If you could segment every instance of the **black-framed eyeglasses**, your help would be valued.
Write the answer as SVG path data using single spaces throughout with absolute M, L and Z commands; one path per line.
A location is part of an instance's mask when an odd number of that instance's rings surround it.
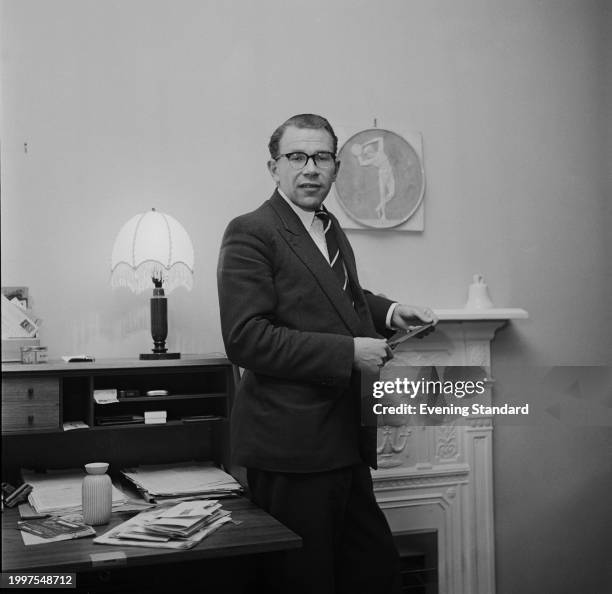
M 315 166 L 321 169 L 331 169 L 335 164 L 336 160 L 336 156 L 334 153 L 326 151 L 322 151 L 309 155 L 303 152 L 292 152 L 280 155 L 274 160 L 278 160 L 284 156 L 295 170 L 302 170 L 307 164 L 309 159 L 312 159 Z

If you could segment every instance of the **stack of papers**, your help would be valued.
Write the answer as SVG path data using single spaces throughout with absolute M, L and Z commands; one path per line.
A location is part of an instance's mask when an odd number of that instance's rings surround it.
M 170 538 L 187 538 L 204 527 L 229 514 L 229 512 L 223 510 L 217 500 L 194 500 L 175 505 L 161 513 L 162 514 L 145 525 L 145 531 Z
M 167 419 L 167 411 L 163 410 L 158 411 L 144 411 L 144 420 L 145 424 L 161 424 L 166 423 Z
M 44 473 L 37 473 L 22 468 L 21 473 L 24 481 L 32 486 L 33 490 L 28 497 L 28 501 L 37 514 L 62 514 L 80 511 L 82 507 L 82 482 L 85 476 L 85 472 L 78 469 L 51 471 Z M 128 498 L 113 485 L 112 490 L 112 498 L 113 512 L 128 503 Z
M 209 463 L 188 462 L 187 463 L 160 465 L 144 465 L 136 468 L 121 470 L 122 474 L 134 484 L 146 500 L 159 502 L 170 499 L 217 497 L 236 495 L 242 493 L 242 487 L 233 477 Z
M 156 542 L 162 541 L 166 542 L 172 539 L 188 539 L 198 532 L 214 523 L 225 516 L 229 516 L 229 512 L 221 509 L 221 504 L 216 500 L 195 500 L 175 505 L 158 513 L 156 517 L 145 520 L 140 528 L 127 528 L 119 532 L 117 536 L 124 539 L 150 540 Z
M 230 512 L 221 508 L 217 501 L 203 500 L 195 500 L 171 506 L 162 505 L 153 510 L 143 512 L 107 532 L 103 535 L 94 539 L 95 543 L 103 544 L 188 549 L 194 546 L 225 523 L 231 521 Z

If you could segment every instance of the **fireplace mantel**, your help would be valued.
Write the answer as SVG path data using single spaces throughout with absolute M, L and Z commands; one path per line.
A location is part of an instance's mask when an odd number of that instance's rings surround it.
M 438 543 L 438 585 L 440 594 L 495 594 L 492 446 L 493 418 L 482 414 L 441 425 L 420 427 L 412 418 L 401 417 L 391 425 L 380 426 L 378 432 L 379 469 L 373 473 L 376 495 L 394 533 L 400 534 L 423 530 L 436 531 Z M 525 310 L 513 308 L 478 309 L 435 309 L 440 321 L 435 332 L 420 340 L 407 340 L 396 350 L 394 359 L 385 366 L 381 379 L 400 378 L 406 367 L 481 367 L 487 375 L 486 401 L 492 402 L 491 344 L 496 332 L 511 320 L 525 319 L 529 316 Z
M 504 308 L 474 309 L 457 308 L 453 309 L 433 309 L 441 322 L 487 321 L 488 320 L 500 320 L 506 322 L 510 320 L 523 319 L 528 319 L 528 314 L 526 310 L 518 308 Z

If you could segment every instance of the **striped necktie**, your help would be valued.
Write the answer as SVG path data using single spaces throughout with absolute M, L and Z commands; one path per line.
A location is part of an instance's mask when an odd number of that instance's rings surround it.
M 324 234 L 327 246 L 330 264 L 343 289 L 352 302 L 352 295 L 347 272 L 338 245 L 335 233 L 329 213 L 323 209 L 315 213 L 315 216 L 322 222 Z

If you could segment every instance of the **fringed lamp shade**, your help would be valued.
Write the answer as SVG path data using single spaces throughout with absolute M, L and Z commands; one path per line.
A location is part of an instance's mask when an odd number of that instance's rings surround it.
M 153 210 L 134 216 L 121 229 L 115 241 L 112 253 L 111 278 L 111 287 L 129 287 L 133 292 L 140 293 L 152 286 L 152 278 L 161 280 L 163 288 L 168 292 L 182 285 L 190 291 L 193 284 L 194 251 L 190 238 L 182 225 L 172 217 Z
M 140 359 L 173 359 L 180 358 L 180 353 L 168 353 L 165 344 L 168 332 L 167 301 L 166 293 L 182 285 L 191 291 L 192 284 L 194 253 L 191 241 L 186 231 L 172 216 L 153 210 L 134 216 L 121 229 L 115 241 L 112 253 L 111 278 L 111 287 L 127 287 L 137 294 L 153 286 L 153 295 L 150 301 L 151 309 L 151 330 L 154 346 L 151 353 L 140 354 Z

